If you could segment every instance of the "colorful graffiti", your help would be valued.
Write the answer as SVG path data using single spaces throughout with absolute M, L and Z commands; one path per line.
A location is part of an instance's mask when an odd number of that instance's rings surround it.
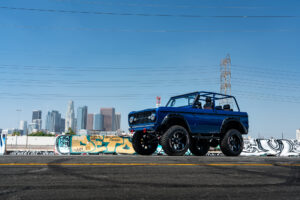
M 300 156 L 300 142 L 296 140 L 278 139 L 251 139 L 249 140 L 245 140 L 244 143 L 244 147 L 243 151 L 241 155 L 246 156 Z
M 87 154 L 92 155 L 103 154 L 136 154 L 132 146 L 131 139 L 130 137 L 106 136 L 57 136 L 55 144 L 55 155 L 78 155 Z M 244 141 L 244 148 L 241 154 L 243 156 L 300 156 L 300 141 L 295 140 L 279 139 L 252 139 Z M 21 151 L 9 152 L 9 155 L 50 155 L 54 152 L 28 152 L 19 150 Z M 6 150 L 6 135 L 1 134 L 0 139 L 0 155 L 4 155 Z M 223 154 L 219 151 L 208 152 L 207 156 L 220 156 Z M 165 155 L 161 146 L 159 145 L 154 155 Z M 192 155 L 189 151 L 185 155 Z
M 62 155 L 69 155 L 70 153 L 70 141 L 72 136 L 59 136 L 56 138 L 55 147 L 55 154 Z
M 4 134 L 0 134 L 0 155 L 4 155 L 5 154 L 6 146 L 6 135 Z
M 56 146 L 55 148 L 56 154 L 66 155 L 69 154 L 97 154 L 101 153 L 116 154 L 134 154 L 135 152 L 132 146 L 131 139 L 127 137 L 109 136 L 58 136 L 56 140 Z

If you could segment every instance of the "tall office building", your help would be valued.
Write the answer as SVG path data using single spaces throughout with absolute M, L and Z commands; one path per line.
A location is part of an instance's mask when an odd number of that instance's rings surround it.
M 60 128 L 60 132 L 64 132 L 65 128 L 65 119 L 63 118 L 61 118 Z
M 31 122 L 37 124 L 37 129 L 40 130 L 42 129 L 42 119 L 35 119 Z
M 37 132 L 38 130 L 38 125 L 35 123 L 29 123 L 28 126 L 28 134 L 30 134 L 34 132 Z
M 50 111 L 52 112 L 48 112 L 46 119 L 46 130 L 50 132 L 55 132 L 57 133 L 61 131 L 61 114 L 57 111 Z
M 74 107 L 74 103 L 73 101 L 69 101 L 68 106 L 67 113 L 66 111 L 65 126 L 65 132 L 68 132 L 68 129 L 71 128 L 74 132 L 75 130 L 75 116 Z
M 104 130 L 107 131 L 115 131 L 115 108 L 101 108 L 100 112 L 103 117 L 104 126 Z
M 38 124 L 37 125 L 37 129 L 40 130 L 42 129 L 42 111 L 40 110 L 35 110 L 34 112 L 33 110 L 32 117 L 32 123 Z
M 98 114 L 94 114 L 93 125 L 93 130 L 103 131 L 104 130 L 103 123 L 103 117 L 99 112 Z
M 120 130 L 121 128 L 121 114 L 120 113 L 116 113 L 115 116 L 115 130 Z
M 77 130 L 86 129 L 87 127 L 87 110 L 88 110 L 87 106 L 82 106 L 84 107 L 78 107 L 77 114 Z
M 33 110 L 32 117 L 32 121 L 38 119 L 42 119 L 42 111 L 40 110 L 35 110 L 34 112 Z
M 87 125 L 86 129 L 89 130 L 93 130 L 93 124 L 94 118 L 94 114 L 88 114 L 87 117 Z
M 22 132 L 22 135 L 27 135 L 27 121 L 21 120 L 20 123 L 19 130 L 23 131 Z

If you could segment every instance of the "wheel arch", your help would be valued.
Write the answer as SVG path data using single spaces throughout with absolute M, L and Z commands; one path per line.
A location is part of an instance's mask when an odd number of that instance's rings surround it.
M 228 118 L 224 120 L 221 127 L 220 131 L 221 135 L 224 135 L 228 130 L 233 129 L 237 129 L 242 134 L 247 134 L 248 132 L 244 125 L 237 119 L 233 118 Z
M 185 116 L 183 116 L 179 114 L 169 114 L 167 115 L 166 115 L 162 121 L 162 122 L 159 128 L 160 132 L 164 132 L 169 128 L 174 125 L 178 125 L 184 127 L 188 132 L 190 135 L 191 131 L 188 123 L 184 117 Z

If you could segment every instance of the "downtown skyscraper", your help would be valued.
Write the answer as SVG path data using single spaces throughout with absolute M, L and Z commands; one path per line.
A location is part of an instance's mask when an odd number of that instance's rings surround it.
M 74 107 L 74 103 L 73 101 L 69 101 L 67 110 L 66 114 L 65 123 L 65 132 L 69 132 L 68 131 L 70 127 L 74 132 L 75 130 L 75 116 Z
M 33 110 L 32 117 L 32 123 L 38 124 L 37 125 L 37 129 L 40 130 L 42 129 L 42 111 L 40 110 L 35 110 L 34 112 Z
M 101 107 L 100 112 L 103 117 L 104 132 L 105 131 L 114 131 L 116 130 L 115 121 L 115 108 L 102 108 Z
M 115 130 L 120 130 L 121 128 L 121 114 L 119 113 L 115 113 Z
M 81 106 L 83 107 L 78 107 L 77 114 L 77 129 L 78 131 L 84 129 L 88 128 L 87 127 L 87 117 L 88 107 L 86 106 Z
M 22 135 L 27 135 L 27 121 L 21 120 L 20 123 L 19 130 L 23 131 L 22 132 L 21 136 Z
M 57 111 L 51 111 L 50 113 L 49 111 L 46 117 L 46 130 L 50 132 L 54 132 L 57 133 L 61 131 L 61 114 Z
M 96 113 L 94 114 L 93 125 L 93 130 L 104 131 L 103 121 L 103 117 L 100 113 Z
M 87 117 L 87 125 L 86 129 L 89 130 L 93 130 L 94 118 L 94 114 L 88 114 Z

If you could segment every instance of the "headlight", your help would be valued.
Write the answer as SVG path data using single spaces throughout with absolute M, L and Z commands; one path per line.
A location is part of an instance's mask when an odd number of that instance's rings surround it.
M 150 117 L 149 115 L 149 119 L 152 121 L 154 121 L 156 118 L 156 114 L 154 113 L 152 113 Z
M 129 122 L 132 123 L 133 123 L 134 119 L 134 116 L 132 116 L 129 118 Z

